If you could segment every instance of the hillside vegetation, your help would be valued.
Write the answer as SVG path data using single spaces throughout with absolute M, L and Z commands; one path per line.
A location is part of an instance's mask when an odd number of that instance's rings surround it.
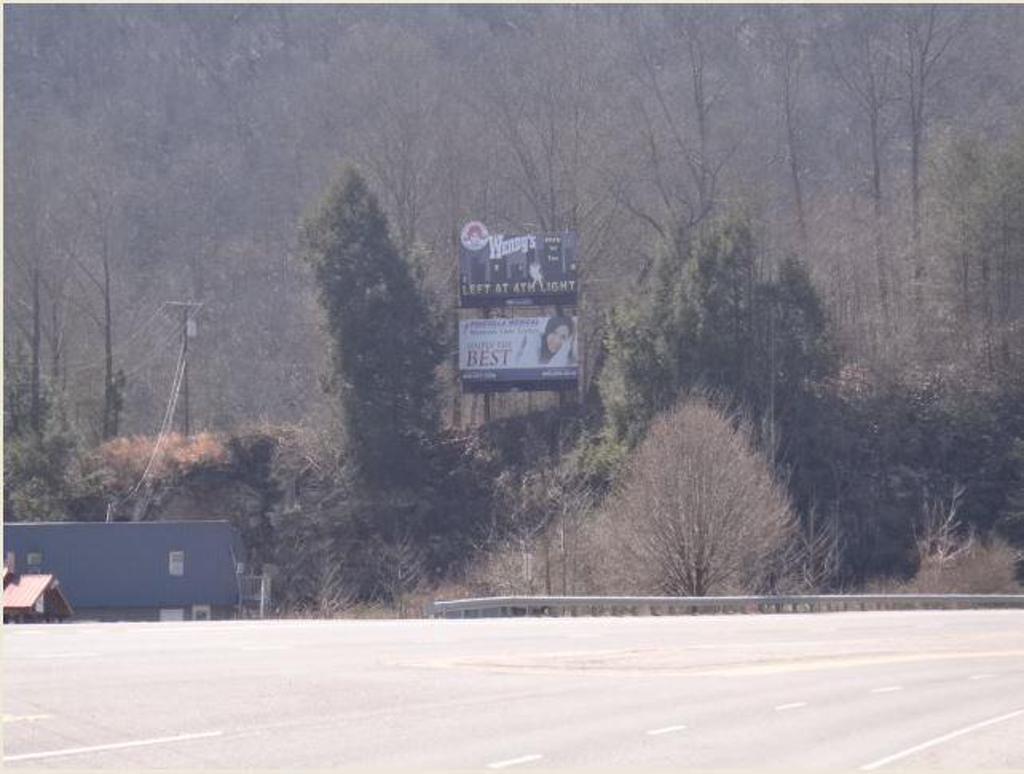
M 407 612 L 420 593 L 705 593 L 865 589 L 1000 590 L 1017 588 L 1024 537 L 1024 11 L 1012 6 L 393 6 L 23 6 L 5 8 L 4 505 L 5 520 L 229 518 L 242 530 L 255 564 L 276 573 L 282 609 L 332 614 L 369 601 Z M 457 376 L 457 232 L 470 219 L 510 234 L 571 228 L 580 232 L 582 379 L 578 393 L 497 394 L 486 399 L 460 393 Z

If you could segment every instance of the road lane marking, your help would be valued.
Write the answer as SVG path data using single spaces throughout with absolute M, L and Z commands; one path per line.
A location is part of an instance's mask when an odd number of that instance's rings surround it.
M 903 690 L 903 686 L 885 686 L 887 687 L 882 687 L 871 689 L 871 693 L 883 693 L 894 692 Z
M 487 764 L 487 768 L 494 769 L 499 769 L 513 766 L 538 760 L 539 760 L 544 756 L 538 755 L 527 755 L 518 758 Z
M 26 658 L 37 659 L 64 658 L 80 658 L 95 657 L 99 655 L 97 652 L 63 652 L 61 653 L 53 653 L 33 654 L 26 656 Z
M 937 661 L 985 658 L 1017 657 L 1024 656 L 1024 649 L 1013 649 L 986 651 L 952 651 L 939 653 L 855 655 L 815 660 L 805 658 L 795 662 L 726 665 L 709 669 L 696 668 L 691 672 L 677 672 L 680 676 L 688 674 L 695 676 L 741 676 L 812 671 L 894 664 L 921 663 Z M 673 674 L 667 671 L 661 674 Z
M 452 659 L 398 659 L 390 663 L 406 667 L 442 669 L 473 669 L 514 674 L 545 674 L 574 672 L 594 677 L 617 677 L 649 674 L 661 677 L 738 677 L 853 668 L 867 666 L 985 658 L 1003 658 L 1024 656 L 1024 647 L 1002 650 L 965 652 L 961 651 L 909 654 L 872 654 L 817 658 L 783 659 L 776 662 L 694 665 L 659 664 L 654 666 L 616 664 L 611 658 L 616 655 L 634 655 L 637 650 L 567 652 L 563 653 L 536 653 L 517 658 L 511 656 L 467 657 Z M 575 656 L 583 656 L 586 660 L 558 662 L 555 657 L 570 659 Z M 483 621 L 488 619 L 466 619 Z
M 990 679 L 995 676 L 992 674 L 976 674 L 978 675 L 973 675 L 968 678 L 971 680 L 979 680 Z
M 983 721 L 930 740 L 894 754 L 860 767 L 864 771 L 871 771 L 911 755 L 988 726 L 994 725 L 1024 714 L 1024 708 L 1013 712 Z
M 775 709 L 776 712 L 786 711 L 803 707 L 808 706 L 807 702 L 793 702 L 795 703 L 790 703 L 776 706 Z
M 291 649 L 290 646 L 280 645 L 267 645 L 263 646 L 245 646 L 241 647 L 242 651 L 252 652 L 273 651 L 282 651 Z
M 17 715 L 3 714 L 2 719 L 2 723 L 27 722 L 31 722 L 53 718 L 52 715 L 47 714 L 25 715 Z
M 217 737 L 222 735 L 224 731 L 212 731 L 167 737 L 163 737 L 85 747 L 73 748 L 16 755 L 4 756 L 2 760 L 8 762 L 31 760 L 78 755 L 114 750 L 200 739 Z
M 686 729 L 686 725 L 677 725 L 661 728 L 648 730 L 646 734 L 653 736 L 665 734 L 680 731 Z

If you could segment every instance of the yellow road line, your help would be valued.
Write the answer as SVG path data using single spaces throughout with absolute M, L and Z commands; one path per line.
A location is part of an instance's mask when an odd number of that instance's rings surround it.
M 456 669 L 465 668 L 520 673 L 581 673 L 604 676 L 635 676 L 645 674 L 679 677 L 720 677 L 777 674 L 827 670 L 893 664 L 906 664 L 936 661 L 990 658 L 1024 657 L 1024 648 L 980 651 L 951 651 L 927 653 L 869 653 L 824 657 L 820 656 L 790 657 L 775 660 L 768 658 L 750 663 L 716 664 L 655 663 L 646 665 L 641 662 L 618 663 L 606 653 L 594 652 L 588 655 L 593 658 L 579 658 L 582 654 L 533 654 L 518 658 L 443 659 L 433 660 L 402 661 L 399 665 L 407 667 Z

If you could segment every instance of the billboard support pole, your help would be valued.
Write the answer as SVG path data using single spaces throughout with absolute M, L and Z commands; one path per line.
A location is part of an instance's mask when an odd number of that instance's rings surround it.
M 558 390 L 558 418 L 557 429 L 560 445 L 561 425 L 566 406 L 566 390 L 561 387 Z M 555 312 L 558 317 L 564 317 L 563 307 L 560 304 L 555 307 Z M 557 456 L 560 463 L 560 451 Z M 578 329 L 577 336 L 578 338 Z
M 485 424 L 489 423 L 491 419 L 491 401 L 492 395 L 487 391 L 484 395 L 484 416 L 483 420 Z M 491 316 L 491 309 L 488 307 L 483 310 L 483 315 L 484 319 L 489 319 Z
M 453 292 L 456 299 L 460 297 L 459 250 L 459 235 L 458 230 L 453 228 L 451 236 L 452 242 L 452 248 L 455 258 L 452 275 Z M 463 424 L 463 394 L 461 389 L 455 389 L 452 407 L 452 426 L 461 430 Z M 459 369 L 460 365 L 458 348 L 456 345 L 453 362 L 456 385 L 459 385 Z M 456 332 L 459 326 L 459 304 L 457 299 L 454 311 Z

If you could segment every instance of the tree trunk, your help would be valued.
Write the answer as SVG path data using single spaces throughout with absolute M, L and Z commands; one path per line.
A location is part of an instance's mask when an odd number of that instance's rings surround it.
M 104 321 L 105 382 L 104 397 L 104 411 L 102 431 L 102 436 L 104 440 L 114 437 L 118 432 L 118 399 L 114 373 L 111 292 L 108 237 L 104 231 L 102 249 Z
M 884 227 L 884 211 L 883 207 L 881 145 L 879 133 L 880 106 L 873 105 L 870 114 L 870 136 L 872 159 L 872 190 L 875 254 L 877 281 L 883 324 L 883 340 L 888 337 L 892 329 L 892 318 L 889 294 L 889 273 L 888 258 L 885 250 Z
M 32 321 L 30 395 L 30 425 L 33 432 L 41 434 L 43 427 L 41 397 L 40 370 L 41 328 L 40 287 L 40 270 L 36 265 L 32 272 Z
M 801 178 L 800 177 L 797 136 L 795 94 L 799 77 L 799 63 L 793 64 L 792 57 L 797 56 L 790 49 L 786 55 L 783 73 L 783 103 L 787 137 L 787 148 L 799 233 L 801 242 L 805 247 L 808 238 Z

